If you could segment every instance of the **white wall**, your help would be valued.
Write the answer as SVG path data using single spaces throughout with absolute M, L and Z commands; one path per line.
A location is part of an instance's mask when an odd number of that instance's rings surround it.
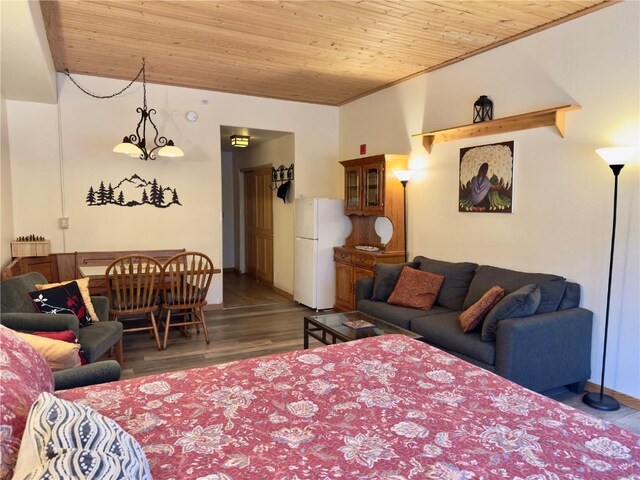
M 64 252 L 64 231 L 59 229 L 58 220 L 63 215 L 62 206 L 57 105 L 7 100 L 6 104 L 11 163 L 10 167 L 11 177 L 14 231 L 16 236 L 34 235 L 43 236 L 51 241 L 52 252 Z
M 408 184 L 409 252 L 446 260 L 471 261 L 522 270 L 560 274 L 582 285 L 582 305 L 594 312 L 592 380 L 599 384 L 601 365 L 612 212 L 613 174 L 594 152 L 597 147 L 638 143 L 640 111 L 639 28 L 640 2 L 624 2 L 411 80 L 341 107 L 340 114 L 340 158 L 353 158 L 359 144 L 367 142 L 370 153 L 412 153 L 412 165 L 425 168 Z M 640 394 L 639 252 L 639 168 L 637 164 L 625 167 L 620 177 L 618 226 L 606 376 L 606 386 L 638 398 Z M 514 214 L 487 214 L 457 213 L 459 148 L 515 139 Z M 412 134 L 471 123 L 473 102 L 483 93 L 493 99 L 496 118 L 572 103 L 580 104 L 583 109 L 567 114 L 566 138 L 561 138 L 552 126 L 434 145 L 430 155 L 426 155 L 419 138 L 411 139 Z
M 1 75 L 0 88 L 4 99 L 35 101 L 54 104 L 57 100 L 56 79 L 55 70 L 49 47 L 44 23 L 39 2 L 32 0 L 0 1 L 0 54 Z
M 133 132 L 139 118 L 135 110 L 142 104 L 142 87 L 137 83 L 123 95 L 109 100 L 94 99 L 81 92 L 63 75 L 59 75 L 60 124 L 55 106 L 17 101 L 7 101 L 12 177 L 15 232 L 34 233 L 52 239 L 52 251 L 185 248 L 202 251 L 209 255 L 216 266 L 223 266 L 221 215 L 222 209 L 220 125 L 244 125 L 250 128 L 292 131 L 300 141 L 294 148 L 300 174 L 297 180 L 298 189 L 310 195 L 332 195 L 337 170 L 337 108 L 148 84 L 147 93 L 149 107 L 157 109 L 156 122 L 161 133 L 174 140 L 185 152 L 185 157 L 144 161 L 112 153 L 112 148 L 124 136 Z M 89 186 L 118 181 L 135 173 L 149 180 L 157 178 L 160 183 L 177 189 L 182 205 L 162 209 L 151 207 L 88 206 L 85 201 Z M 100 95 L 110 94 L 122 88 L 126 81 L 77 75 L 76 80 L 88 90 Z M 209 303 L 222 303 L 221 275 L 217 275 L 210 291 Z M 63 199 L 71 226 L 63 235 L 57 223 L 62 211 Z M 194 123 L 187 122 L 184 116 L 189 109 L 199 112 L 199 120 Z M 61 135 L 62 156 L 58 148 L 59 131 Z M 64 172 L 62 179 L 59 173 L 61 164 Z
M 0 207 L 0 267 L 4 268 L 11 259 L 10 243 L 14 238 L 12 203 L 10 156 L 6 106 L 4 98 L 0 98 L 0 103 Z
M 269 165 L 276 169 L 281 165 L 288 166 L 294 163 L 294 180 L 291 184 L 286 203 L 276 196 L 276 191 L 273 192 L 273 229 L 274 235 L 273 239 L 274 261 L 274 286 L 283 291 L 293 294 L 294 250 L 294 206 L 293 201 L 296 194 L 297 171 L 298 167 L 294 158 L 295 146 L 294 135 L 290 134 L 274 139 L 240 151 L 233 157 L 238 157 L 235 166 L 237 171 L 248 168 Z M 335 178 L 329 179 L 330 187 L 334 188 Z M 241 237 L 239 244 L 244 245 Z M 239 215 L 236 221 L 240 221 Z

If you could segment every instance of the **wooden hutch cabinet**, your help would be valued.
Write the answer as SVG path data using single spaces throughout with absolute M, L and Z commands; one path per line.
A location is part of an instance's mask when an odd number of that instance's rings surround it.
M 361 278 L 373 277 L 376 263 L 399 263 L 404 261 L 404 202 L 402 185 L 392 173 L 396 170 L 407 169 L 408 156 L 384 154 L 340 162 L 344 166 L 345 184 L 345 215 L 349 216 L 352 223 L 352 232 L 345 242 L 345 247 L 334 247 L 334 257 L 336 272 L 336 297 L 335 310 L 355 310 L 355 282 Z M 386 217 L 391 225 L 393 234 L 384 245 L 375 230 L 375 222 L 380 217 Z
M 377 215 L 384 213 L 384 161 L 377 160 L 372 163 L 345 165 L 345 214 L 365 214 Z

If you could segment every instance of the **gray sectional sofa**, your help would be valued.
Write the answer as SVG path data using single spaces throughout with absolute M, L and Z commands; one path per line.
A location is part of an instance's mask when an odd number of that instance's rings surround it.
M 442 275 L 445 279 L 432 309 L 427 311 L 390 304 L 385 302 L 400 273 L 401 265 L 377 265 L 375 278 L 360 279 L 356 285 L 356 301 L 357 309 L 419 334 L 428 343 L 537 392 L 542 392 L 565 386 L 576 392 L 582 392 L 586 381 L 590 376 L 590 363 L 592 328 L 592 312 L 580 307 L 580 286 L 556 275 L 521 272 L 467 262 L 454 263 L 417 256 L 411 264 L 414 268 Z M 480 299 L 485 292 L 495 285 L 503 287 L 506 295 L 487 315 L 481 328 L 464 334 L 458 320 L 459 314 Z

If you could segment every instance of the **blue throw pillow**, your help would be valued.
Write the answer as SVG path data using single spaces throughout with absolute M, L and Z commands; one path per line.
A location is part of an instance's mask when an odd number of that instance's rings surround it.
M 28 292 L 36 308 L 40 313 L 57 314 L 73 314 L 78 318 L 80 328 L 94 324 L 84 302 L 80 291 L 77 282 L 74 281 L 69 283 L 46 289 Z
M 507 295 L 496 305 L 491 309 L 485 318 L 482 326 L 481 339 L 484 342 L 492 342 L 496 340 L 496 330 L 500 321 L 506 319 L 523 317 L 533 315 L 540 304 L 541 296 L 540 288 L 535 284 L 526 285 L 515 291 Z
M 548 281 L 549 282 L 538 283 L 541 293 L 541 299 L 539 304 L 535 313 L 545 313 L 557 311 L 564 295 L 566 287 L 566 280 L 563 278 L 558 278 Z

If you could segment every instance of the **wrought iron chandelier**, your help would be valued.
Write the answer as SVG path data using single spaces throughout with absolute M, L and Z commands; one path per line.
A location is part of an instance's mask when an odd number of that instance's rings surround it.
M 158 155 L 165 157 L 181 157 L 185 155 L 182 150 L 176 146 L 172 140 L 160 135 L 157 128 L 151 116 L 157 113 L 155 109 L 149 109 L 147 105 L 145 61 L 143 57 L 142 69 L 143 83 L 143 107 L 138 107 L 136 110 L 141 116 L 136 128 L 135 133 L 124 137 L 122 142 L 115 146 L 113 151 L 117 153 L 121 153 L 144 160 L 156 160 L 156 150 Z M 154 130 L 148 129 L 153 138 L 147 136 L 147 121 Z

